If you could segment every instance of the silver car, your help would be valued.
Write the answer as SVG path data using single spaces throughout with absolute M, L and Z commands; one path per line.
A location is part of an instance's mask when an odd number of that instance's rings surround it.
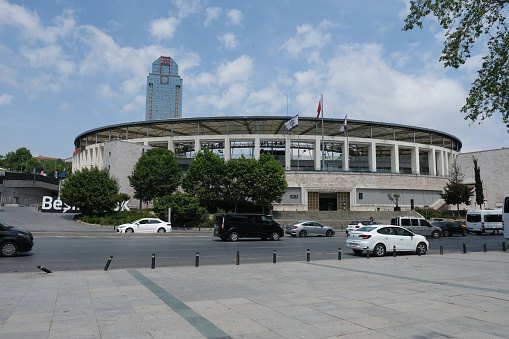
M 315 221 L 301 221 L 288 225 L 284 233 L 289 234 L 293 237 L 295 237 L 298 235 L 301 237 L 305 237 L 309 235 L 332 237 L 336 233 L 332 227 L 323 225 Z

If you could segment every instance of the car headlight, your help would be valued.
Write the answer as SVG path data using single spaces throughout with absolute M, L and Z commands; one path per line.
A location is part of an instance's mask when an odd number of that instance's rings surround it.
M 18 233 L 19 236 L 24 239 L 29 240 L 30 240 L 30 236 L 26 234 L 22 233 Z

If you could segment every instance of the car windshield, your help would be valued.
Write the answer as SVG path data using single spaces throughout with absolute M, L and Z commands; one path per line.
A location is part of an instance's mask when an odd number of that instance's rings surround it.
M 366 226 L 359 228 L 355 231 L 362 232 L 369 232 L 376 228 L 377 227 L 369 226 Z

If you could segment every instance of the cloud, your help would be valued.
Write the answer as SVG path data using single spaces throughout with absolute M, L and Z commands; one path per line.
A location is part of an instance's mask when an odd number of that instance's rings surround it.
M 237 9 L 226 10 L 227 17 L 229 18 L 231 26 L 232 25 L 240 25 L 244 17 L 241 11 Z
M 3 105 L 8 105 L 12 103 L 15 97 L 13 95 L 5 94 L 0 94 L 0 106 Z
M 227 49 L 233 49 L 237 47 L 239 43 L 238 42 L 235 34 L 234 34 L 230 32 L 228 33 L 226 33 L 218 37 L 218 39 L 223 47 Z
M 166 18 L 160 18 L 152 21 L 149 26 L 150 26 L 149 31 L 152 36 L 158 39 L 172 39 L 180 23 L 179 19 L 172 17 L 168 17 Z
M 242 55 L 242 56 L 231 62 L 221 64 L 218 69 L 217 74 L 219 84 L 225 84 L 249 80 L 252 73 L 254 67 L 252 58 L 246 55 Z
M 205 9 L 206 17 L 206 18 L 204 22 L 204 26 L 206 26 L 210 25 L 212 21 L 218 18 L 223 12 L 223 11 L 221 8 L 217 7 L 209 7 Z
M 174 4 L 178 11 L 178 17 L 181 18 L 181 19 L 196 13 L 201 9 L 200 0 L 173 0 Z
M 297 27 L 297 33 L 295 37 L 289 39 L 282 45 L 292 57 L 297 57 L 306 50 L 319 50 L 325 46 L 331 39 L 331 34 L 327 31 L 334 25 L 325 19 L 316 28 L 309 24 L 304 24 Z

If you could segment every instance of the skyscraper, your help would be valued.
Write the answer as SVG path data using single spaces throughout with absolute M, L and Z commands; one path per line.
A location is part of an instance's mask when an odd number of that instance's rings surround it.
M 177 118 L 182 116 L 182 85 L 183 81 L 178 74 L 178 64 L 170 57 L 162 56 L 152 63 L 152 71 L 147 77 L 146 109 L 145 120 L 155 120 L 173 118 Z

